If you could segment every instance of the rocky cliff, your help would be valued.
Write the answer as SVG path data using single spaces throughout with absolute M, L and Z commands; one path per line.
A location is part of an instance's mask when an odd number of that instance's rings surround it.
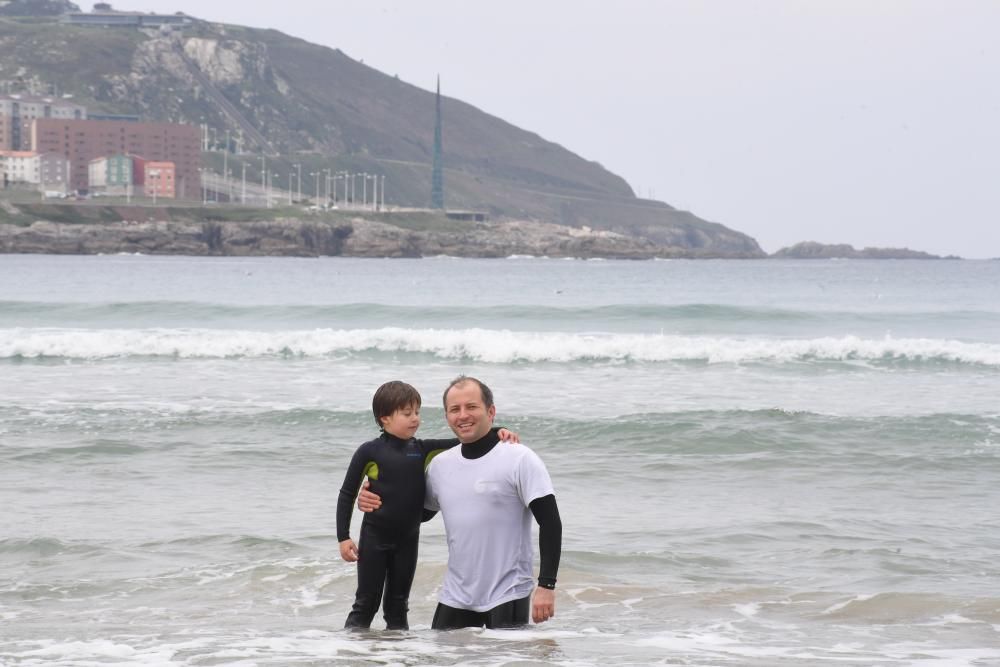
M 302 165 L 302 173 L 343 170 L 385 176 L 387 205 L 418 207 L 429 205 L 435 104 L 433 93 L 371 68 L 336 49 L 319 46 L 274 31 L 200 22 L 181 31 L 166 32 L 82 27 L 35 19 L 0 19 L 0 81 L 27 89 L 53 89 L 98 112 L 139 114 L 147 119 L 208 125 L 215 157 L 227 147 L 230 169 L 246 169 L 248 179 L 259 183 L 262 156 L 284 184 L 294 162 Z M 664 246 L 677 246 L 695 253 L 764 256 L 753 238 L 660 202 L 638 199 L 624 179 L 574 152 L 456 99 L 442 99 L 446 207 L 486 211 L 493 219 L 525 220 L 609 231 Z M 318 180 L 304 178 L 300 186 L 304 195 L 312 195 Z M 221 170 L 221 159 L 213 161 L 210 153 L 208 163 Z
M 129 253 L 240 256 L 258 255 L 293 256 L 420 257 L 444 255 L 460 257 L 500 257 L 523 255 L 555 257 L 645 259 L 660 257 L 713 257 L 713 253 L 666 246 L 604 230 L 578 228 L 528 221 L 470 223 L 451 229 L 414 229 L 372 219 L 354 218 L 335 220 L 289 218 L 243 222 L 221 221 L 198 222 L 185 220 L 129 221 L 82 224 L 37 221 L 27 225 L 0 224 L 0 253 L 99 254 Z
M 57 17 L 68 12 L 80 11 L 79 6 L 67 0 L 0 0 L 0 16 Z

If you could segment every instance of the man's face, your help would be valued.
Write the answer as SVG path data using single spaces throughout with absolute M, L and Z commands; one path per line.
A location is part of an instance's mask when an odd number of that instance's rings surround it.
M 448 391 L 445 403 L 446 417 L 449 425 L 459 440 L 464 443 L 474 442 L 488 433 L 492 425 L 495 414 L 495 406 L 485 407 L 478 383 L 467 381 L 454 386 Z

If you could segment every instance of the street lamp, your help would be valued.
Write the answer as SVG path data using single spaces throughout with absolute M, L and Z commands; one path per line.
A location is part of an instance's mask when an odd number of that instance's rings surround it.
M 269 202 L 268 189 L 266 185 L 266 157 L 262 155 L 260 158 L 261 162 L 261 188 L 265 196 L 267 208 L 271 207 Z
M 297 171 L 297 175 L 298 181 L 297 180 L 298 197 L 298 201 L 302 201 L 301 188 L 301 163 L 296 163 L 295 166 Z
M 157 184 L 159 180 L 160 173 L 160 169 L 152 169 L 147 172 L 148 180 L 153 181 L 152 196 L 153 194 L 153 206 L 156 206 L 157 190 Z

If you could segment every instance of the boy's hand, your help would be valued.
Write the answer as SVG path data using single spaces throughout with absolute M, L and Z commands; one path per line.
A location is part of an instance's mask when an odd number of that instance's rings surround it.
M 378 509 L 381 505 L 381 501 L 380 496 L 368 490 L 370 485 L 369 481 L 366 480 L 363 484 L 362 488 L 358 496 L 357 505 L 359 510 L 363 512 L 370 512 Z
M 498 437 L 501 441 L 508 442 L 516 444 L 520 443 L 519 437 L 517 433 L 509 430 L 505 428 L 500 428 L 497 432 Z
M 348 562 L 354 562 L 358 560 L 358 550 L 353 540 L 349 538 L 339 543 L 340 554 L 343 559 Z

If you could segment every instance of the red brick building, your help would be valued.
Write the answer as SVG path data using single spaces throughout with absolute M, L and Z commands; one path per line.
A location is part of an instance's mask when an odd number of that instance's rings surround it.
M 177 198 L 198 198 L 200 194 L 200 135 L 197 127 L 177 124 L 95 120 L 35 119 L 32 128 L 32 149 L 40 153 L 56 152 L 66 156 L 72 165 L 70 184 L 73 189 L 86 189 L 88 185 L 88 169 L 90 161 L 100 157 L 118 154 L 141 155 L 145 160 L 171 162 L 175 165 L 174 188 Z
M 145 161 L 142 168 L 144 176 L 144 193 L 146 197 L 176 198 L 176 173 L 174 163 L 162 161 Z

